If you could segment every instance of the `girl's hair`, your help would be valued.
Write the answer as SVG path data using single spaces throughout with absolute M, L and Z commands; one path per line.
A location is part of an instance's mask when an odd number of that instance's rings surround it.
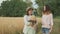
M 26 15 L 29 15 L 29 11 L 34 9 L 30 7 L 29 6 L 26 10 Z
M 45 10 L 43 10 L 43 14 L 48 13 L 48 12 L 51 13 L 50 7 L 47 5 L 45 5 Z

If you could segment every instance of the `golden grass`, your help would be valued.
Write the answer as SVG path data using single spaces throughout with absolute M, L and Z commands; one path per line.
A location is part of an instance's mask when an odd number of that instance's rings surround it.
M 0 17 L 0 34 L 22 34 L 23 29 L 24 25 L 24 22 L 23 17 Z M 60 34 L 60 19 L 58 19 L 54 18 L 54 25 L 53 29 L 52 34 Z M 38 27 L 38 30 L 37 34 L 41 34 L 41 23 L 40 25 L 41 21 L 41 18 L 37 18 L 37 22 L 39 23 L 37 27 Z
M 23 17 L 0 17 L 0 34 L 16 34 L 22 30 L 24 26 L 24 22 Z M 37 18 L 38 22 L 40 22 L 42 20 L 39 18 Z

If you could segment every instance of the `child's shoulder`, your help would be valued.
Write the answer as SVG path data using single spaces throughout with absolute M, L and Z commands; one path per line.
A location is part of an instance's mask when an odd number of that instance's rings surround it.
M 27 15 L 24 15 L 24 17 L 27 17 Z

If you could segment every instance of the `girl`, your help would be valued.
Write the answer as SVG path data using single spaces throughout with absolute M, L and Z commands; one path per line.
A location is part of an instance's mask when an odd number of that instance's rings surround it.
M 26 34 L 35 34 L 35 29 L 31 26 L 33 26 L 32 21 L 35 22 L 32 20 L 31 19 L 33 9 L 30 7 L 28 7 L 26 11 L 28 11 L 25 13 L 27 13 L 24 17 L 24 26 L 23 33 Z
M 44 7 L 44 11 L 42 13 L 42 34 L 50 34 L 51 31 L 53 26 L 53 16 L 48 5 L 45 5 Z

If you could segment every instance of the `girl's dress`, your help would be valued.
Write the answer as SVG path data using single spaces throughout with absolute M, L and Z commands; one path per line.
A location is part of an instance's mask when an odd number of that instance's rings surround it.
M 30 20 L 30 16 L 25 15 L 24 18 L 24 26 L 23 33 L 26 34 L 35 34 L 35 32 L 34 27 L 33 29 L 30 25 L 29 27 L 30 23 L 31 22 L 27 22 Z

